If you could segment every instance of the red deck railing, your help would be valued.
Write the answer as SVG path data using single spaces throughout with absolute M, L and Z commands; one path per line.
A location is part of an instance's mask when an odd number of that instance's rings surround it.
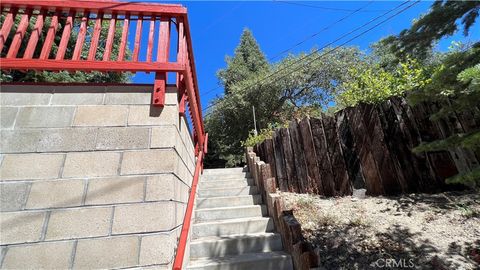
M 156 106 L 164 106 L 167 77 L 167 72 L 177 73 L 177 86 L 179 90 L 180 113 L 184 113 L 187 107 L 191 117 L 195 142 L 202 148 L 204 144 L 205 134 L 191 39 L 186 8 L 180 5 L 168 4 L 138 3 L 98 0 L 0 0 L 1 13 L 5 16 L 0 31 L 0 66 L 2 70 L 72 71 L 129 72 L 155 72 L 152 104 Z M 142 44 L 142 28 L 146 23 L 149 27 L 147 44 Z M 128 55 L 128 40 L 134 41 L 131 56 Z M 175 28 L 177 37 L 173 43 L 171 38 L 173 24 Z M 170 52 L 172 48 L 176 49 L 176 59 L 172 61 Z M 114 45 L 118 45 L 116 58 L 111 55 Z M 102 29 L 106 36 L 105 40 L 100 40 Z M 28 25 L 34 17 L 35 21 L 33 28 Z M 68 42 L 73 38 L 77 39 L 74 45 Z M 15 29 L 15 18 L 20 21 Z M 120 35 L 115 34 L 121 31 Z M 146 51 L 142 49 L 146 46 Z
M 206 152 L 207 139 L 204 128 L 190 32 L 186 8 L 180 5 L 168 5 L 148 3 L 134 3 L 100 0 L 0 0 L 0 9 L 4 17 L 0 31 L 0 68 L 5 71 L 14 70 L 29 71 L 27 70 L 47 71 L 153 72 L 155 75 L 152 102 L 153 106 L 164 106 L 168 71 L 176 74 L 176 82 L 179 93 L 179 113 L 184 114 L 187 108 L 190 116 L 197 159 L 195 172 L 180 239 L 174 264 L 174 269 L 181 269 L 188 235 L 198 179 L 203 167 L 203 157 Z M 144 44 L 142 27 L 148 24 L 148 42 Z M 176 49 L 176 59 L 171 61 L 171 49 Z M 130 56 L 128 42 L 133 41 L 133 49 Z M 30 21 L 35 18 L 34 27 L 29 27 Z M 176 39 L 171 39 L 171 32 L 176 32 Z M 116 50 L 116 57 L 111 53 Z M 116 35 L 117 31 L 122 34 Z

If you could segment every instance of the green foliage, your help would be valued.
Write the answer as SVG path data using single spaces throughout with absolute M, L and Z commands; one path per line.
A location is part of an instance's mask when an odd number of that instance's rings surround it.
M 409 98 L 410 103 L 413 105 L 427 100 L 443 104 L 442 109 L 438 112 L 431 116 L 433 120 L 451 115 L 460 112 L 469 111 L 473 108 L 478 105 L 478 100 L 480 100 L 479 71 L 480 55 L 480 43 L 476 43 L 472 48 L 459 51 L 456 50 L 448 53 L 440 65 L 435 70 L 432 75 L 431 83 L 420 91 L 415 91 Z
M 427 70 L 420 65 L 416 60 L 408 58 L 406 62 L 398 64 L 396 69 L 392 72 L 388 71 L 376 64 L 361 70 L 354 68 L 349 69 L 350 75 L 354 79 L 343 83 L 342 87 L 346 90 L 337 96 L 337 103 L 344 107 L 354 106 L 360 103 L 376 104 L 384 101 L 393 96 L 400 96 L 407 92 L 417 89 L 424 88 L 430 81 Z
M 423 143 L 418 146 L 414 149 L 414 152 L 418 153 L 422 152 L 437 151 L 445 150 L 451 148 L 460 147 L 468 149 L 480 149 L 480 131 L 475 131 L 467 133 L 461 133 L 455 134 L 445 139 L 439 140 L 434 141 L 429 143 Z
M 442 38 L 454 34 L 458 29 L 458 20 L 463 27 L 464 33 L 466 36 L 474 23 L 479 14 L 480 5 L 480 1 L 467 1 L 445 0 L 441 0 L 433 3 L 428 13 L 424 15 L 415 21 L 410 29 L 402 31 L 399 36 L 387 38 L 387 43 L 391 44 L 391 50 L 398 55 L 406 54 L 420 58 L 425 58 L 436 42 Z
M 253 126 L 252 106 L 255 106 L 257 125 L 260 129 L 267 129 L 271 123 L 283 123 L 297 117 L 302 117 L 306 115 L 318 116 L 339 89 L 340 84 L 349 78 L 348 66 L 365 66 L 364 55 L 355 47 L 345 47 L 337 50 L 328 57 L 313 61 L 326 51 L 331 51 L 331 47 L 309 56 L 305 54 L 290 55 L 279 62 L 271 65 L 267 69 L 250 74 L 247 78 L 229 85 L 225 96 L 214 100 L 215 105 L 211 108 L 206 117 L 206 127 L 214 143 L 206 162 L 212 164 L 220 159 L 224 159 L 227 166 L 233 166 L 242 162 L 243 147 L 241 142 L 247 140 L 249 133 Z M 246 69 L 230 61 L 220 78 L 233 78 L 238 70 L 242 71 Z M 250 50 L 256 51 L 258 46 L 250 46 Z M 237 47 L 235 59 L 240 51 Z M 242 65 L 247 65 L 244 60 Z
M 233 85 L 250 77 L 255 73 L 268 71 L 269 65 L 267 60 L 249 29 L 245 28 L 241 36 L 239 44 L 236 49 L 233 57 L 226 57 L 227 67 L 218 71 L 217 75 L 224 87 L 226 94 L 230 93 Z
M 242 142 L 242 146 L 247 147 L 252 147 L 256 145 L 258 143 L 260 143 L 267 139 L 271 139 L 273 135 L 273 133 L 275 129 L 273 127 L 271 128 L 261 129 L 259 133 L 256 136 L 254 130 L 251 131 L 248 137 L 245 141 Z
M 480 121 L 479 103 L 480 97 L 480 42 L 469 48 L 456 49 L 446 54 L 441 64 L 437 67 L 432 75 L 431 83 L 423 88 L 413 92 L 408 101 L 413 105 L 426 101 L 442 104 L 441 109 L 437 112 L 431 115 L 431 119 L 436 121 L 453 117 L 466 112 L 471 113 L 476 121 Z M 461 148 L 479 152 L 480 148 L 480 129 L 465 133 L 457 133 L 445 139 L 424 143 L 413 149 L 417 152 L 446 150 L 456 148 Z M 447 183 L 462 183 L 471 186 L 477 185 L 480 178 L 478 168 L 470 172 L 464 172 L 452 178 L 448 179 Z
M 480 167 L 478 167 L 472 170 L 472 171 L 459 174 L 455 176 L 451 177 L 446 180 L 446 183 L 451 184 L 463 184 L 469 186 L 473 188 L 476 188 L 480 187 Z
M 120 73 L 114 72 L 103 73 L 99 72 L 76 72 L 72 73 L 66 72 L 51 72 L 43 71 L 39 72 L 31 71 L 27 72 L 19 71 L 13 71 L 8 73 L 0 72 L 0 82 L 77 82 L 83 83 L 92 82 L 98 83 L 115 82 L 123 83 L 130 81 L 131 73 L 125 72 Z M 102 29 L 95 57 L 97 59 L 102 59 L 104 54 L 106 41 L 108 33 L 109 20 L 102 21 Z M 55 57 L 61 37 L 58 33 L 62 33 L 67 19 L 63 17 L 59 19 L 59 25 L 49 58 L 51 59 Z M 93 34 L 94 20 L 90 20 L 88 30 L 85 37 L 86 42 L 82 49 L 81 58 L 86 59 L 90 48 L 89 43 Z M 33 16 L 29 23 L 28 29 L 19 50 L 18 57 L 22 57 L 26 48 L 31 33 L 36 21 L 36 16 Z M 72 59 L 76 41 L 78 35 L 77 31 L 72 31 L 65 54 L 65 59 Z M 6 55 L 9 46 L 16 29 L 20 21 L 21 15 L 16 15 L 15 24 L 12 28 L 2 53 L 2 57 Z M 48 16 L 45 21 L 41 36 L 38 43 L 43 44 L 52 17 Z M 114 42 L 112 48 L 111 55 L 111 59 L 117 59 L 120 43 Z M 117 22 L 115 36 L 115 40 L 120 40 L 122 31 L 120 26 L 121 22 Z M 34 58 L 38 58 L 41 52 L 42 46 L 37 46 L 34 53 Z M 75 20 L 74 25 L 74 29 L 78 29 L 80 22 Z M 131 54 L 127 48 L 126 55 L 127 60 Z M 1 17 L 2 22 L 5 16 L 3 13 Z

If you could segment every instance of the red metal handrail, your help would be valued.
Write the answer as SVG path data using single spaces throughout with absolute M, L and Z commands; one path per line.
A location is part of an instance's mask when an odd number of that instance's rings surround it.
M 177 73 L 177 87 L 179 91 L 180 113 L 183 115 L 187 107 L 192 121 L 195 144 L 199 146 L 197 153 L 203 150 L 205 135 L 191 38 L 186 8 L 180 5 L 170 4 L 161 4 L 96 0 L 0 0 L 0 10 L 6 16 L 0 30 L 0 69 L 5 70 L 74 71 L 127 72 L 155 72 L 154 86 L 151 103 L 156 106 L 164 106 L 167 77 L 167 72 Z M 143 21 L 149 21 L 150 28 L 146 53 L 144 60 L 140 53 Z M 104 21 L 108 23 L 108 32 L 103 50 L 103 55 L 98 56 L 99 41 Z M 127 59 L 126 54 L 129 37 L 135 38 L 132 59 Z M 170 37 L 172 22 L 176 27 L 178 35 L 177 44 L 172 44 Z M 68 47 L 69 40 L 74 33 L 77 37 L 73 52 Z M 120 43 L 117 59 L 112 59 L 112 50 L 115 43 Z M 158 25 L 158 44 L 156 44 L 156 58 L 153 59 L 156 25 Z M 171 62 L 169 53 L 172 48 L 177 48 L 177 59 Z M 35 26 L 30 30 L 28 26 L 32 17 L 36 17 Z M 52 48 L 57 36 L 58 50 L 54 53 Z M 28 43 L 24 52 L 19 51 L 23 41 Z M 16 16 L 20 16 L 20 22 L 13 32 Z M 130 31 L 130 25 L 136 20 L 136 31 Z M 95 20 L 94 28 L 89 26 L 88 20 Z M 120 38 L 114 36 L 117 29 L 121 31 Z M 43 29 L 47 26 L 47 21 L 50 21 L 45 34 Z M 82 53 L 88 44 L 88 53 Z M 72 55 L 66 60 L 67 51 Z M 86 38 L 90 33 L 92 29 L 91 38 Z
M 183 261 L 190 228 L 193 210 L 195 200 L 196 192 L 200 175 L 203 169 L 203 161 L 204 155 L 207 151 L 208 134 L 206 134 L 205 144 L 202 150 L 199 151 L 196 164 L 193 180 L 190 192 L 183 224 L 180 236 L 176 254 L 173 265 L 173 270 L 182 270 Z

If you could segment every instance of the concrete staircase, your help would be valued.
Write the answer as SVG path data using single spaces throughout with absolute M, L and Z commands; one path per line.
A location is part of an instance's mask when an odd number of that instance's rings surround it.
M 274 232 L 273 219 L 264 216 L 267 212 L 257 188 L 248 174 L 241 168 L 234 168 L 230 169 L 215 169 L 205 170 L 200 180 L 195 211 L 195 223 L 192 229 L 192 240 L 190 244 L 190 264 L 187 269 L 206 269 L 210 270 L 231 269 L 239 270 L 243 269 L 252 270 L 284 269 L 288 270 L 293 269 L 291 258 L 287 253 L 283 252 L 283 248 L 280 235 Z

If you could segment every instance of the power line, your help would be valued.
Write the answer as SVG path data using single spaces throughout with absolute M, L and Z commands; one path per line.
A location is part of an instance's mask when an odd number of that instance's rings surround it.
M 354 32 L 376 20 L 380 18 L 397 9 L 410 1 L 408 0 L 398 6 L 383 14 L 373 19 L 367 23 L 345 34 L 321 48 L 314 51 L 310 53 L 299 59 L 292 64 L 282 69 L 276 71 L 264 77 L 255 83 L 242 89 L 247 89 L 251 87 L 260 83 L 266 79 L 270 78 L 276 74 L 291 67 L 296 65 L 299 62 L 323 49 L 339 40 L 348 35 Z M 328 54 L 333 52 L 342 46 L 355 39 L 369 32 L 380 25 L 410 8 L 414 5 L 420 2 L 420 0 L 417 0 L 412 4 L 392 15 L 386 19 L 378 23 L 373 26 L 350 39 L 327 52 L 322 54 L 308 62 L 307 61 L 307 66 L 308 65 Z M 219 103 L 219 101 L 211 104 L 204 109 L 204 111 L 210 108 Z
M 334 40 L 321 47 L 321 48 L 317 49 L 293 62 L 291 66 L 295 65 L 300 62 L 314 54 L 324 49 L 340 40 L 357 31 L 375 21 L 383 17 L 404 5 L 410 2 L 410 0 L 407 0 L 394 8 L 381 15 L 374 18 L 360 26 L 346 33 Z M 260 82 L 265 80 L 282 71 L 286 70 L 290 66 L 287 66 L 282 69 L 276 71 L 264 77 L 255 83 L 256 85 L 260 80 Z M 400 13 L 395 13 L 394 16 L 387 18 L 389 19 L 399 14 Z M 248 88 L 249 88 L 255 84 L 253 84 L 247 87 Z M 407 9 L 399 11 L 402 12 Z M 408 8 L 411 6 L 407 7 Z
M 326 10 L 336 11 L 345 12 L 350 12 L 355 11 L 351 9 L 335 8 L 327 7 L 314 5 L 302 3 L 290 1 L 277 0 L 273 0 L 273 2 L 275 2 L 293 5 L 301 6 L 319 9 Z M 384 12 L 388 10 L 386 10 L 364 10 L 360 12 Z
M 319 31 L 311 35 L 287 49 L 281 52 L 273 57 L 269 59 L 271 61 L 286 53 L 296 47 L 306 42 L 306 41 L 315 37 L 321 33 L 324 32 L 339 23 L 345 20 L 358 12 L 359 12 L 371 4 L 373 0 L 371 0 L 365 5 L 355 10 L 349 14 L 343 17 L 329 25 L 323 28 Z
M 328 30 L 337 24 L 345 20 L 358 12 L 359 12 L 371 4 L 373 0 L 371 0 L 365 5 L 355 10 L 352 10 L 352 12 L 336 21 L 327 26 L 323 28 L 319 31 L 311 35 L 299 42 L 295 44 L 287 49 L 282 51 L 274 56 L 269 58 L 270 59 L 267 60 L 272 61 L 280 56 L 297 47 L 309 40 Z M 203 95 L 207 95 L 210 93 L 214 91 L 222 88 L 221 84 L 220 86 L 215 87 L 203 93 Z

